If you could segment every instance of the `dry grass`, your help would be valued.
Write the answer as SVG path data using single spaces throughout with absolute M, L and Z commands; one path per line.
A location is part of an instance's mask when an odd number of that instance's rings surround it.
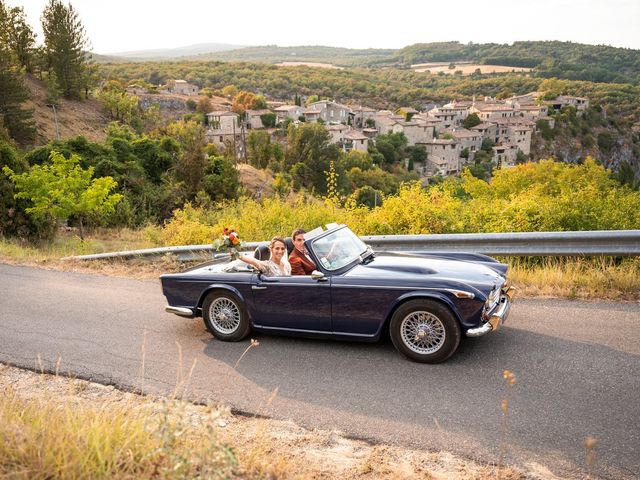
M 502 259 L 510 264 L 510 275 L 514 283 L 519 288 L 518 296 L 531 297 L 556 297 L 574 299 L 640 300 L 640 258 L 615 259 L 610 257 L 594 258 L 573 258 L 551 257 L 538 259 Z
M 445 452 L 431 452 L 384 445 L 374 445 L 345 438 L 336 431 L 306 430 L 290 422 L 235 416 L 228 409 L 211 405 L 195 405 L 176 398 L 168 399 L 141 396 L 98 384 L 51 375 L 43 375 L 0 365 L 0 478 L 165 478 L 330 479 L 337 478 L 370 479 L 495 479 L 496 467 L 459 458 Z M 500 477 L 508 479 L 537 479 L 554 477 L 532 471 L 526 472 L 511 468 L 502 468 Z

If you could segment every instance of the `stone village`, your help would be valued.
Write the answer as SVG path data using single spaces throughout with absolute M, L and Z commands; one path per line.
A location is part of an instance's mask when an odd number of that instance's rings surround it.
M 420 167 L 420 173 L 425 176 L 458 174 L 466 164 L 473 162 L 485 139 L 490 139 L 493 144 L 490 154 L 493 163 L 502 167 L 514 166 L 519 153 L 529 158 L 532 134 L 536 131 L 536 121 L 545 120 L 553 129 L 554 119 L 548 115 L 550 110 L 559 110 L 565 106 L 572 106 L 580 113 L 589 107 L 589 100 L 581 97 L 561 96 L 549 101 L 542 101 L 541 92 L 533 92 L 501 100 L 485 97 L 481 100 L 455 101 L 442 105 L 429 105 L 421 112 L 412 108 L 401 108 L 394 112 L 387 110 L 379 110 L 359 105 L 346 105 L 330 100 L 322 100 L 303 106 L 269 102 L 271 109 L 259 110 L 247 110 L 243 122 L 237 113 L 227 110 L 212 111 L 207 114 L 207 141 L 223 148 L 231 145 L 242 154 L 245 130 L 265 128 L 260 117 L 265 114 L 274 113 L 278 124 L 286 121 L 297 122 L 321 122 L 329 133 L 332 142 L 339 145 L 346 151 L 353 150 L 367 152 L 369 144 L 380 134 L 404 133 L 409 146 L 423 146 L 427 154 L 427 163 Z M 188 95 L 197 94 L 199 88 L 183 80 L 174 80 L 167 92 Z M 471 114 L 476 114 L 480 122 L 469 128 L 462 127 L 465 120 Z

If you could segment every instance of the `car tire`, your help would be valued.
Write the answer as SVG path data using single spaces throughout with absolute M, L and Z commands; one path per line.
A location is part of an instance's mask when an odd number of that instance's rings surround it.
M 460 325 L 449 308 L 437 301 L 420 299 L 409 301 L 403 304 L 394 312 L 389 325 L 389 332 L 392 341 L 397 350 L 410 359 L 422 363 L 439 363 L 445 361 L 454 354 L 460 343 L 462 335 Z
M 237 296 L 230 292 L 215 291 L 208 294 L 204 300 L 202 310 L 204 323 L 206 327 L 216 338 L 226 341 L 239 341 L 243 339 L 250 333 L 251 327 L 246 311 L 242 302 Z

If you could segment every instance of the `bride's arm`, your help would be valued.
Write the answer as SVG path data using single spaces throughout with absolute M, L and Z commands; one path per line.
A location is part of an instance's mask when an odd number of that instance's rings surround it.
M 256 259 L 255 258 L 250 256 L 240 255 L 239 258 L 242 261 L 255 267 L 256 269 L 261 270 L 263 269 L 261 262 Z

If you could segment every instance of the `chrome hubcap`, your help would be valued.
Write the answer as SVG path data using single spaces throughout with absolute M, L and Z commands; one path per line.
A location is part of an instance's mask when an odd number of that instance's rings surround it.
M 446 332 L 443 324 L 440 319 L 431 313 L 426 311 L 416 311 L 406 316 L 402 321 L 400 326 L 401 336 L 404 344 L 412 351 L 421 354 L 429 354 L 434 353 L 442 347 L 446 338 Z
M 214 328 L 218 331 L 225 334 L 231 334 L 237 329 L 240 324 L 240 320 L 241 316 L 239 308 L 234 301 L 227 298 L 216 298 L 209 307 L 209 316 Z

